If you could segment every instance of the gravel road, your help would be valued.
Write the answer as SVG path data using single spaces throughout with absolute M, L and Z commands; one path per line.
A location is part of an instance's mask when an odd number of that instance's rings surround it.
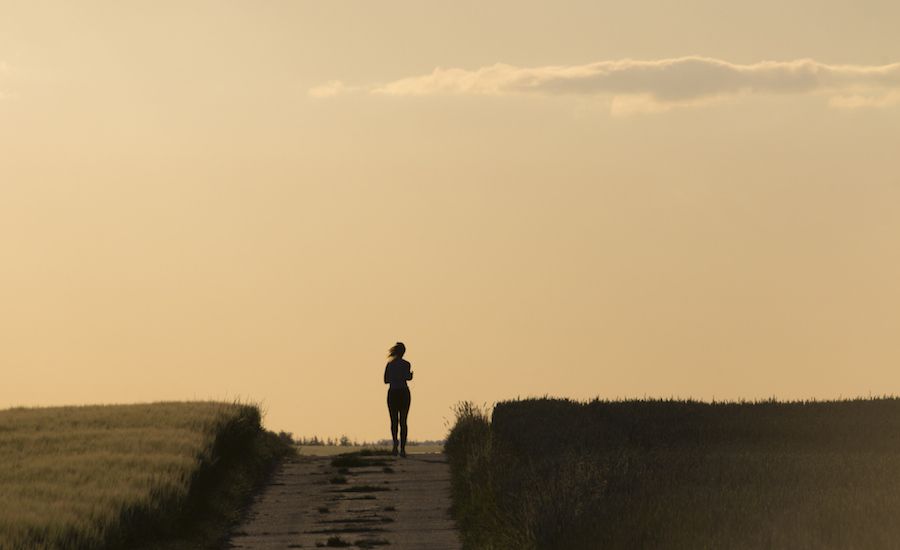
M 228 548 L 253 549 L 340 547 L 360 548 L 458 550 L 461 546 L 455 526 L 449 515 L 450 499 L 450 476 L 446 458 L 442 453 L 411 454 L 406 459 L 387 456 L 351 456 L 342 462 L 340 457 L 297 456 L 284 463 L 252 505 L 245 521 L 233 531 Z

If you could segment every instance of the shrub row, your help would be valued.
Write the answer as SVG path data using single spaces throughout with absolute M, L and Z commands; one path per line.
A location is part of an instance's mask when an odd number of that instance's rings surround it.
M 883 399 L 824 402 L 703 403 L 687 401 L 596 401 L 585 403 L 554 399 L 532 399 L 496 404 L 492 417 L 468 403 L 460 406 L 446 445 L 453 475 L 454 511 L 467 548 L 515 549 L 763 547 L 796 548 L 889 548 L 900 538 L 900 524 L 894 520 L 900 508 L 900 399 Z

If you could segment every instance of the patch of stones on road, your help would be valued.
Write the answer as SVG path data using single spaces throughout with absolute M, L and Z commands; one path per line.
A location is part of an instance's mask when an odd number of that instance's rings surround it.
M 449 516 L 449 472 L 442 454 L 412 455 L 405 459 L 395 458 L 384 452 L 365 451 L 333 457 L 298 456 L 283 464 L 270 483 L 252 504 L 246 520 L 232 533 L 228 548 L 321 548 L 344 547 L 370 549 L 390 546 L 391 550 L 408 548 L 461 549 L 455 526 Z

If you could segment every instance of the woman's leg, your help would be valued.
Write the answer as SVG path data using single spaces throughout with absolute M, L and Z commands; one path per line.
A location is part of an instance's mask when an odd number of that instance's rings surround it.
M 388 390 L 387 399 L 387 404 L 390 417 L 391 431 L 394 451 L 396 452 L 398 445 L 398 422 L 400 414 L 399 408 L 397 405 L 396 392 L 392 392 L 392 390 Z
M 405 388 L 404 391 L 400 392 L 402 399 L 401 403 L 397 404 L 399 405 L 400 443 L 401 453 L 405 454 L 405 445 L 406 447 L 408 429 L 407 424 L 408 413 L 411 405 L 411 395 L 408 388 Z

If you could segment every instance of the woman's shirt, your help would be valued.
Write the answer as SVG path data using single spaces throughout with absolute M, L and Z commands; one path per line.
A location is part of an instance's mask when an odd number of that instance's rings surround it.
M 412 379 L 411 364 L 407 361 L 403 359 L 395 359 L 386 364 L 384 375 L 384 384 L 390 384 L 390 389 L 403 388 L 407 388 L 407 381 Z

